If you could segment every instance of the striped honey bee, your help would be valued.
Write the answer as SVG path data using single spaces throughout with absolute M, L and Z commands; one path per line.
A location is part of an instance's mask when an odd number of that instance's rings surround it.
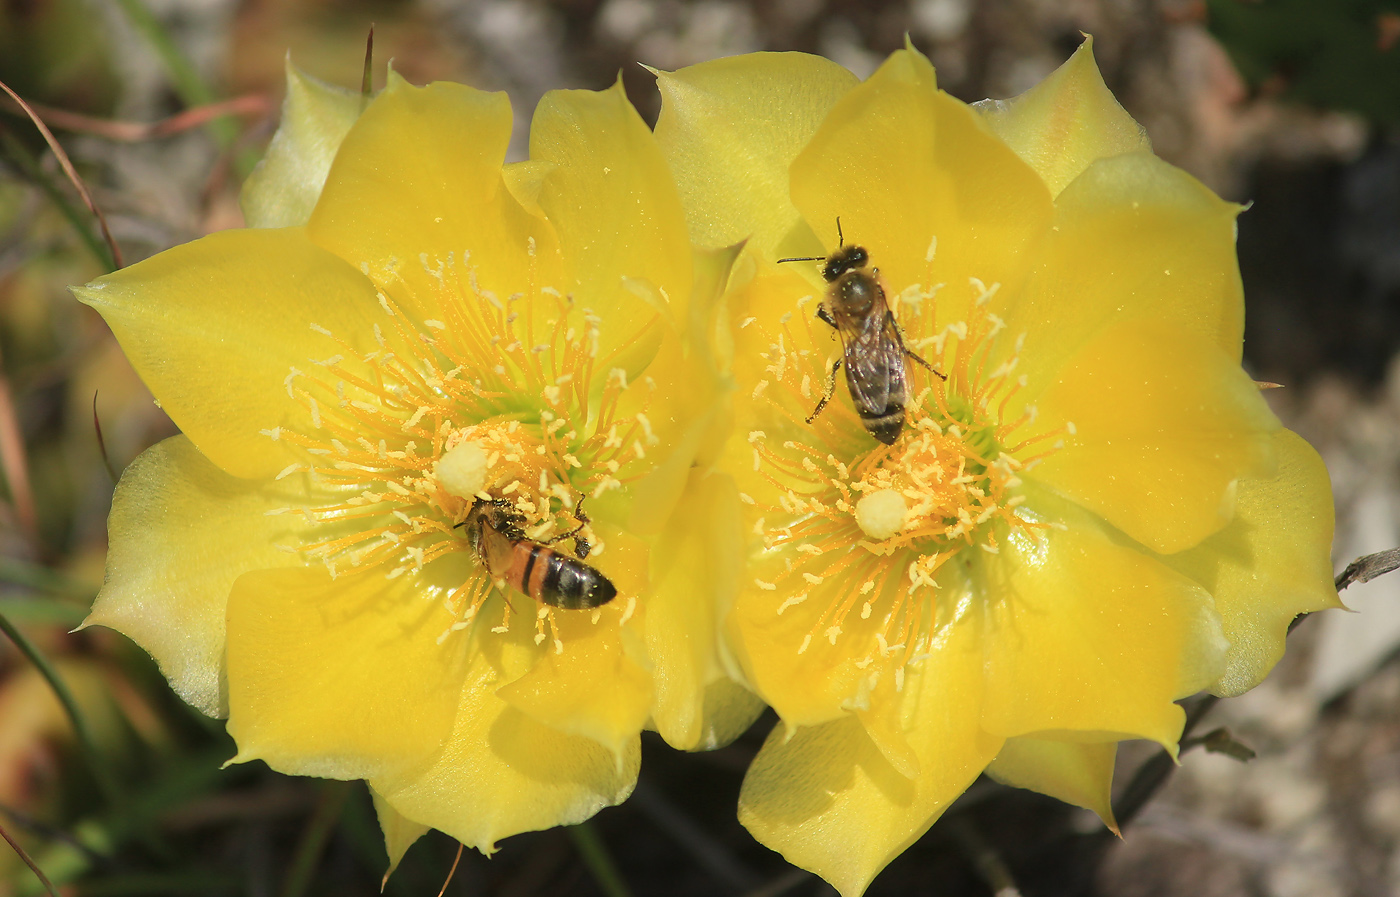
M 478 498 L 460 527 L 465 528 L 468 540 L 494 580 L 503 580 L 510 586 L 543 604 L 562 609 L 591 609 L 606 604 L 616 596 L 616 587 L 606 576 L 581 560 L 589 553 L 590 545 L 578 535 L 587 521 L 580 504 L 573 515 L 580 521 L 578 527 L 544 542 L 532 540 L 523 531 L 524 520 L 507 500 Z M 577 558 L 558 552 L 550 545 L 570 537 L 574 538 Z
M 817 316 L 836 330 L 843 343 L 843 356 L 833 364 L 827 390 L 806 422 L 811 424 L 834 394 L 836 374 L 844 362 L 848 387 L 855 410 L 867 432 L 886 445 L 894 444 L 903 429 L 907 399 L 906 355 L 942 379 L 947 378 L 907 347 L 889 306 L 878 268 L 867 268 L 870 259 L 866 248 L 856 245 L 845 246 L 838 217 L 837 223 L 839 248 L 829 256 L 779 259 L 779 263 L 801 261 L 826 261 L 821 274 L 830 286 L 825 299 L 818 307 Z

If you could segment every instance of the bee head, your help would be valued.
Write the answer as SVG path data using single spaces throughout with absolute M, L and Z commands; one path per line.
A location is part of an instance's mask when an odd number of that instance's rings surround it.
M 832 283 L 849 271 L 865 267 L 869 260 L 868 253 L 863 247 L 854 244 L 841 247 L 828 258 L 821 274 L 827 282 Z
M 522 520 L 513 510 L 509 502 L 502 499 L 483 499 L 478 497 L 464 520 L 453 527 L 464 529 L 467 540 L 474 544 L 478 543 L 483 529 L 489 527 L 499 533 L 513 539 L 523 537 L 520 527 Z

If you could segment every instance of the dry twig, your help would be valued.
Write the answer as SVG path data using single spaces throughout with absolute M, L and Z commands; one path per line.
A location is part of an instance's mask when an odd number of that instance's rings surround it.
M 96 218 L 111 254 L 111 260 L 115 270 L 124 267 L 124 262 L 119 248 L 110 231 L 105 217 L 95 203 L 82 180 L 79 176 L 66 153 L 44 121 L 28 103 L 2 81 L 0 87 L 21 109 L 30 119 L 40 132 L 68 178 L 75 188 L 89 210 Z

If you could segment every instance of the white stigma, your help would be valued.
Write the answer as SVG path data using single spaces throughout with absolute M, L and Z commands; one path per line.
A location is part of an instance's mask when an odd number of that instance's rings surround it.
M 434 463 L 433 475 L 445 491 L 465 499 L 470 499 L 485 488 L 488 468 L 488 454 L 474 441 L 463 441 L 448 451 Z
M 865 495 L 857 502 L 855 510 L 856 523 L 867 536 L 876 541 L 882 541 L 895 535 L 904 527 L 908 508 L 904 496 L 892 489 L 881 489 Z

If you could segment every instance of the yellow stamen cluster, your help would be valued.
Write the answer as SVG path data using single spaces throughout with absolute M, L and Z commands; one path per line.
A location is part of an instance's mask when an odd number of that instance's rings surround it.
M 297 549 L 324 564 L 333 576 L 383 566 L 390 578 L 417 571 L 447 553 L 472 550 L 462 525 L 478 501 L 508 502 L 526 537 L 538 541 L 577 528 L 579 501 L 599 497 L 641 473 L 633 468 L 654 438 L 642 410 L 624 417 L 619 409 L 628 390 L 650 390 L 650 383 L 628 384 L 625 373 L 599 358 L 599 320 L 556 289 L 536 286 L 533 270 L 526 279 L 531 288 L 502 300 L 480 286 L 468 258 L 431 265 L 421 259 L 434 287 L 426 298 L 400 277 L 381 285 L 378 297 L 383 319 L 373 327 L 377 348 L 362 354 L 342 336 L 313 324 L 335 353 L 290 371 L 284 388 L 307 412 L 302 426 L 265 431 L 266 436 L 294 446 L 301 458 L 278 476 L 307 475 L 312 499 L 306 507 L 279 510 L 306 514 L 319 538 Z M 459 619 L 453 629 L 468 627 L 492 592 L 492 578 L 479 558 L 476 573 L 445 599 Z M 536 615 L 537 642 L 543 639 L 546 622 L 557 633 L 549 607 Z M 443 319 L 416 319 L 405 308 L 436 308 Z M 605 547 L 586 524 L 579 533 L 599 555 Z M 510 627 L 511 597 L 507 596 L 499 630 Z M 644 409 L 648 394 L 628 403 Z
M 829 363 L 796 345 L 821 345 L 810 307 L 798 318 L 809 328 L 804 342 L 792 330 L 794 315 L 783 315 L 780 332 L 767 335 L 767 374 L 756 395 L 800 438 L 778 442 L 757 429 L 749 434 L 755 469 L 777 492 L 777 505 L 761 508 L 753 533 L 762 540 L 754 586 L 775 593 L 777 615 L 799 609 L 811 626 L 797 649 L 800 654 L 823 642 L 831 651 L 848 631 L 862 670 L 879 659 L 893 659 L 899 683 L 903 665 L 917 659 L 953 608 L 938 609 L 939 570 L 966 549 L 996 553 L 1009 530 L 1031 531 L 1038 526 L 1015 512 L 1022 501 L 1018 471 L 1051 433 L 1017 441 L 1015 432 L 1034 418 L 1033 409 L 1004 421 L 1009 401 L 1023 384 L 1015 374 L 1017 344 L 1006 359 L 992 368 L 993 349 L 1004 325 L 987 308 L 997 289 L 973 280 L 974 297 L 966 319 L 935 330 L 933 291 L 907 290 L 900 297 L 913 296 L 907 344 L 947 375 L 947 381 L 927 373 L 913 361 L 905 364 L 911 387 L 904 431 L 894 445 L 871 447 L 858 418 L 843 401 L 833 401 L 811 425 L 796 416 L 817 398 Z

